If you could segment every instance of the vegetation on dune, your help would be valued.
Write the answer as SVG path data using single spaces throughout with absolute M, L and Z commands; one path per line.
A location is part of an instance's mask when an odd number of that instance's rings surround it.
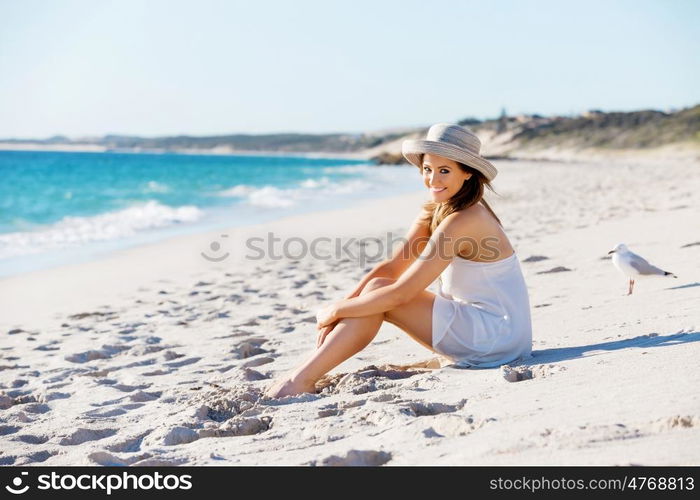
M 644 149 L 680 143 L 700 144 L 700 105 L 669 113 L 655 110 L 646 110 L 630 112 L 604 112 L 593 110 L 574 117 L 530 115 L 507 116 L 504 109 L 499 118 L 483 120 L 469 117 L 457 122 L 468 127 L 477 134 L 499 144 L 499 150 L 494 154 L 511 155 L 522 149 L 545 149 L 551 147 L 577 149 L 593 148 L 612 149 Z M 402 156 L 396 150 L 395 142 L 403 137 L 414 137 L 427 131 L 426 127 L 388 133 L 332 134 L 312 134 L 290 133 L 252 135 L 244 134 L 213 136 L 179 136 L 148 138 L 133 136 L 114 135 L 92 138 L 71 138 L 56 136 L 41 140 L 6 139 L 1 141 L 21 144 L 58 145 L 96 145 L 111 150 L 164 151 L 195 150 L 203 152 L 216 150 L 243 151 L 272 151 L 294 153 L 320 152 L 325 153 L 361 153 L 372 149 L 378 162 L 392 164 L 404 163 Z M 392 147 L 382 148 L 392 142 Z

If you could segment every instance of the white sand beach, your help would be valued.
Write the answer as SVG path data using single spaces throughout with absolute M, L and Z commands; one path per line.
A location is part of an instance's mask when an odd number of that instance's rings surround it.
M 520 365 L 489 369 L 460 369 L 416 343 L 406 334 L 386 322 L 369 348 L 337 367 L 319 386 L 320 393 L 272 400 L 261 395 L 272 379 L 301 363 L 316 345 L 315 312 L 322 305 L 347 294 L 372 263 L 361 265 L 349 257 L 251 260 L 244 242 L 251 237 L 352 238 L 403 236 L 426 196 L 416 176 L 416 194 L 363 202 L 352 209 L 334 210 L 331 199 L 326 212 L 301 215 L 266 224 L 174 238 L 152 245 L 123 250 L 99 260 L 0 279 L 0 465 L 399 465 L 528 464 L 671 465 L 700 464 L 700 392 L 696 375 L 700 356 L 700 165 L 697 160 L 640 162 L 618 159 L 614 162 L 494 161 L 500 172 L 493 185 L 502 197 L 486 194 L 519 256 L 529 291 L 533 322 L 533 357 Z M 678 277 L 638 279 L 633 294 L 627 297 L 627 279 L 614 268 L 607 252 L 619 242 Z M 202 254 L 230 255 L 219 263 L 207 261 Z

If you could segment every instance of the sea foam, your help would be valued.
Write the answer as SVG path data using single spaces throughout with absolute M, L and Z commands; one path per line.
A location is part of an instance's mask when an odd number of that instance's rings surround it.
M 0 259 L 38 253 L 48 250 L 93 242 L 111 240 L 131 236 L 140 231 L 165 227 L 181 223 L 195 222 L 203 216 L 203 211 L 192 205 L 170 207 L 153 200 L 144 203 L 136 204 L 124 209 L 88 217 L 67 216 L 55 223 L 32 231 L 0 234 Z
M 394 167 L 385 167 L 348 166 L 321 169 L 326 173 L 332 173 L 363 174 L 359 178 L 340 180 L 332 180 L 327 176 L 306 179 L 291 187 L 283 188 L 267 185 L 261 187 L 241 184 L 216 192 L 217 196 L 239 198 L 242 203 L 252 206 L 264 208 L 287 208 L 311 202 L 333 199 L 327 197 L 341 195 L 346 196 L 361 195 L 365 196 L 380 192 L 386 192 L 388 188 L 396 187 L 397 182 L 404 185 L 412 179 L 409 171 L 403 169 L 399 171 Z

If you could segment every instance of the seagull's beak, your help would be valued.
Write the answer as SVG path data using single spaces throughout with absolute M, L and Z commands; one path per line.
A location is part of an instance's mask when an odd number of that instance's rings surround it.
M 612 250 L 608 252 L 608 256 L 609 255 L 615 252 L 615 250 Z

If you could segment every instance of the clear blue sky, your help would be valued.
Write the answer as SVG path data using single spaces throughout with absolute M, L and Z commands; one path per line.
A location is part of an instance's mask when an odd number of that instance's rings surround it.
M 114 133 L 144 135 L 298 132 L 357 132 L 458 120 L 467 116 L 494 117 L 505 107 L 508 113 L 573 114 L 590 109 L 619 110 L 682 108 L 700 102 L 700 0 L 578 0 L 387 1 L 377 0 L 270 1 L 150 0 L 0 0 L 0 137 L 47 137 L 58 133 L 73 136 Z

